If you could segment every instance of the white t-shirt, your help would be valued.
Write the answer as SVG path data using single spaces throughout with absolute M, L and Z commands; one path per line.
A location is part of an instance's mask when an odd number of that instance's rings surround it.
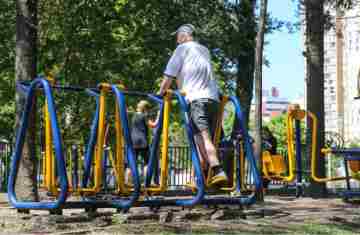
M 179 44 L 170 59 L 163 74 L 172 77 L 176 77 L 178 80 L 180 85 L 180 89 L 185 92 L 187 101 L 191 102 L 197 99 L 206 98 L 219 101 L 219 91 L 214 76 L 211 63 L 211 59 L 209 51 L 207 48 L 194 41 L 192 41 Z

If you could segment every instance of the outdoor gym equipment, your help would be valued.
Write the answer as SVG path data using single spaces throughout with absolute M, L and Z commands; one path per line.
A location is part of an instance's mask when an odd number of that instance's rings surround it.
M 236 117 L 241 125 L 240 125 L 243 136 L 243 142 L 237 145 L 236 155 L 233 159 L 234 163 L 233 167 L 234 179 L 232 183 L 229 187 L 221 187 L 216 190 L 209 189 L 208 185 L 208 181 L 204 176 L 201 168 L 197 150 L 194 141 L 192 128 L 189 117 L 188 106 L 183 96 L 177 91 L 168 90 L 163 100 L 163 112 L 160 113 L 160 119 L 159 126 L 156 127 L 153 141 L 151 147 L 151 152 L 146 176 L 144 185 L 140 190 L 141 196 L 135 204 L 137 206 L 147 206 L 157 208 L 163 206 L 192 206 L 198 204 L 204 204 L 208 205 L 217 204 L 239 204 L 237 205 L 251 204 L 255 202 L 255 191 L 261 189 L 261 181 L 253 154 L 248 134 L 244 126 L 240 105 L 235 97 L 222 97 L 221 111 L 218 116 L 223 116 L 224 107 L 227 102 L 231 101 L 235 107 Z M 190 147 L 191 162 L 195 172 L 195 185 L 182 185 L 186 188 L 192 189 L 193 193 L 188 190 L 175 190 L 168 187 L 169 169 L 168 140 L 170 117 L 170 102 L 172 97 L 176 98 L 180 107 L 183 118 L 184 125 Z M 240 154 L 240 148 L 245 148 L 245 154 L 254 184 L 254 192 L 250 195 L 241 194 L 240 189 L 240 156 L 245 156 Z M 157 171 L 160 171 L 159 186 L 152 186 L 151 181 Z M 160 159 L 156 153 L 158 148 L 160 135 L 162 129 L 162 147 Z M 221 127 L 221 119 L 216 130 L 215 138 L 219 143 Z M 186 195 L 193 197 L 190 199 L 186 199 L 178 195 Z M 157 168 L 157 161 L 160 161 L 160 169 Z M 166 195 L 176 196 L 169 199 Z M 125 122 L 124 125 L 129 125 Z M 228 194 L 233 192 L 233 195 Z
M 285 160 L 285 156 L 277 155 L 273 155 L 268 151 L 263 151 L 263 178 L 270 180 L 274 180 L 283 182 L 290 183 L 294 181 L 296 176 L 296 188 L 297 190 L 296 195 L 299 196 L 302 194 L 302 190 L 301 186 L 302 182 L 302 171 L 301 154 L 302 156 L 301 147 L 301 134 L 300 121 L 305 118 L 305 112 L 299 109 L 295 109 L 290 111 L 287 116 L 286 128 L 287 132 L 287 144 L 288 154 L 287 163 Z M 294 133 L 294 128 L 295 130 L 295 136 Z
M 95 148 L 96 141 L 96 156 L 94 174 L 94 187 L 79 187 L 75 189 L 71 189 L 68 183 L 66 166 L 64 157 L 63 148 L 52 91 L 52 89 L 60 89 L 68 91 L 86 91 L 82 88 L 51 86 L 47 80 L 43 78 L 36 78 L 30 85 L 20 84 L 22 86 L 26 96 L 26 102 L 16 140 L 15 150 L 13 154 L 8 186 L 9 201 L 15 207 L 21 209 L 51 209 L 74 208 L 83 208 L 114 207 L 120 209 L 129 209 L 139 196 L 138 190 L 139 186 L 139 181 L 137 175 L 137 168 L 135 163 L 133 150 L 130 142 L 125 141 L 126 153 L 130 168 L 132 169 L 133 183 L 136 190 L 132 194 L 129 198 L 123 198 L 119 197 L 112 200 L 93 200 L 85 196 L 88 194 L 96 194 L 99 190 L 99 185 L 101 185 L 101 171 L 99 163 L 102 154 L 100 151 L 104 142 L 101 138 L 102 131 L 97 122 L 102 122 L 98 113 L 102 111 L 101 98 L 96 110 L 88 146 L 87 154 L 86 158 L 91 158 L 92 152 Z M 50 180 L 45 180 L 45 185 L 49 191 L 57 197 L 54 201 L 38 202 L 22 202 L 17 200 L 15 192 L 15 181 L 21 158 L 30 113 L 36 111 L 32 109 L 35 95 L 38 90 L 44 92 L 46 101 L 45 103 L 47 112 L 49 118 L 45 118 L 47 128 L 46 135 L 46 141 L 48 148 L 52 144 L 54 149 L 55 161 L 49 159 L 45 160 L 46 164 L 45 177 Z M 122 97 L 117 97 L 117 106 L 121 112 L 118 118 L 127 123 L 126 109 Z M 73 192 L 84 197 L 82 201 L 66 201 L 67 197 Z M 109 86 L 100 86 L 99 89 L 102 95 L 110 91 Z M 129 131 L 126 126 L 122 128 L 122 134 L 126 137 L 125 140 L 129 139 Z M 52 157 L 52 150 L 48 150 L 46 158 Z M 85 173 L 92 164 L 85 165 Z M 116 91 L 117 87 L 114 84 L 111 89 Z M 85 181 L 84 185 L 86 186 L 86 174 L 84 177 Z M 91 94 L 95 94 L 92 90 Z M 51 125 L 51 130 L 48 129 Z
M 344 160 L 345 177 L 338 177 L 339 179 L 341 178 L 345 180 L 346 180 L 346 190 L 340 193 L 340 194 L 346 202 L 350 199 L 354 198 L 358 198 L 360 195 L 360 191 L 352 188 L 350 183 L 350 179 L 360 180 L 357 176 L 359 174 L 360 170 L 360 148 L 324 148 L 321 150 L 324 155 L 325 156 L 329 156 L 329 154 L 336 155 L 334 156 L 342 157 Z M 353 173 L 354 174 L 350 175 L 349 168 Z M 316 180 L 316 181 L 320 182 L 324 181 L 320 181 Z
M 234 180 L 232 186 L 220 188 L 217 193 L 222 195 L 205 195 L 207 191 L 206 182 L 203 176 L 190 122 L 187 103 L 179 91 L 168 91 L 164 97 L 138 92 L 127 91 L 116 85 L 103 83 L 94 89 L 88 89 L 76 87 L 51 85 L 45 78 L 39 77 L 29 84 L 23 83 L 19 84 L 26 96 L 26 102 L 16 140 L 8 186 L 9 200 L 14 207 L 21 209 L 44 209 L 48 210 L 70 208 L 101 208 L 106 207 L 126 210 L 133 206 L 145 206 L 156 207 L 173 205 L 178 206 L 192 206 L 198 204 L 251 204 L 255 202 L 255 193 L 248 195 L 241 194 L 241 177 L 245 174 L 240 172 L 241 164 L 246 161 L 240 157 L 234 157 Z M 51 195 L 56 197 L 54 201 L 38 202 L 21 202 L 17 200 L 15 192 L 15 183 L 24 144 L 30 112 L 36 112 L 32 109 L 35 95 L 41 94 L 37 91 L 43 92 L 45 96 L 44 118 L 45 134 L 45 151 L 42 170 L 42 187 Z M 64 155 L 62 142 L 52 90 L 73 91 L 85 91 L 96 99 L 96 108 L 85 153 L 82 178 L 80 185 L 78 185 L 79 180 L 78 167 L 78 153 L 75 148 L 71 157 L 72 169 L 67 169 Z M 196 192 L 190 194 L 192 198 L 176 196 L 169 198 L 165 194 L 171 191 L 168 187 L 168 163 L 168 134 L 171 102 L 174 97 L 178 102 L 183 116 L 185 129 L 190 147 L 192 164 L 195 172 L 196 186 Z M 130 136 L 127 110 L 126 105 L 126 96 L 146 96 L 160 105 L 159 123 L 156 127 L 150 151 L 150 159 L 144 185 L 140 185 L 139 175 Z M 223 98 L 222 107 L 228 100 L 232 102 L 235 108 L 236 117 L 239 121 L 243 139 L 237 146 L 237 156 L 245 156 L 255 191 L 261 190 L 261 179 L 256 164 L 248 133 L 244 126 L 240 104 L 235 97 Z M 115 129 L 116 133 L 115 154 L 109 151 L 110 147 L 105 147 L 106 140 L 105 131 L 108 122 L 106 118 L 107 106 L 107 97 L 111 97 L 115 104 Z M 103 162 L 107 155 L 109 159 L 116 178 L 115 189 L 110 194 L 103 191 L 107 172 Z M 132 176 L 132 186 L 125 185 L 124 168 L 124 161 L 126 157 Z M 160 170 L 160 183 L 156 185 L 151 185 L 151 179 L 155 177 Z M 81 196 L 80 201 L 67 201 L 68 196 Z M 68 183 L 68 172 L 72 173 L 72 185 Z M 219 140 L 219 123 L 215 138 Z M 157 152 L 162 141 L 160 158 Z M 225 192 L 235 192 L 234 195 L 223 195 Z M 161 163 L 159 168 L 157 162 Z
M 357 160 L 360 160 L 360 149 L 352 149 L 324 148 L 320 151 L 326 155 L 318 157 L 317 152 L 319 145 L 317 142 L 318 128 L 318 121 L 315 115 L 311 112 L 302 110 L 298 107 L 294 107 L 294 109 L 290 110 L 287 117 L 287 131 L 288 153 L 288 164 L 285 168 L 285 159 L 276 155 L 274 156 L 267 152 L 264 153 L 263 170 L 264 177 L 270 180 L 275 180 L 289 182 L 294 181 L 296 176 L 296 196 L 298 197 L 302 195 L 303 191 L 303 156 L 302 158 L 303 150 L 301 142 L 302 137 L 301 122 L 307 120 L 307 127 L 308 133 L 307 137 L 310 144 L 309 150 L 310 156 L 310 171 L 312 179 L 317 182 L 325 182 L 345 180 L 347 181 L 348 188 L 350 189 L 349 181 L 351 177 L 348 172 L 347 165 L 348 160 L 350 163 L 350 168 L 354 171 L 360 171 L 360 166 Z M 327 177 L 318 175 L 318 159 L 328 155 L 330 153 L 345 157 L 344 158 L 346 173 L 346 177 Z M 356 195 L 353 193 L 349 193 L 346 195 Z M 284 176 L 287 171 L 288 175 Z

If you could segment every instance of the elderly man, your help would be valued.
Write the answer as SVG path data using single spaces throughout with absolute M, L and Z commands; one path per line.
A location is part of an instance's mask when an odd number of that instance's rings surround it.
M 160 91 L 161 96 L 169 87 L 175 77 L 178 88 L 185 92 L 185 98 L 189 104 L 191 121 L 195 137 L 195 141 L 200 152 L 200 160 L 204 171 L 207 164 L 212 170 L 212 177 L 210 181 L 210 185 L 214 185 L 224 183 L 228 179 L 221 165 L 217 156 L 217 152 L 211 137 L 214 133 L 218 114 L 219 100 L 219 93 L 212 69 L 210 53 L 208 49 L 194 40 L 193 35 L 195 32 L 195 27 L 190 24 L 186 24 L 179 27 L 175 33 L 178 45 L 168 63 L 164 72 L 164 78 L 161 84 Z

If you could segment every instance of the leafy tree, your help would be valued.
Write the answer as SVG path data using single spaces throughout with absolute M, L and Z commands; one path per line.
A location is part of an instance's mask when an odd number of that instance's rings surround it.
M 13 140 L 13 131 L 15 116 L 15 99 L 14 101 L 15 88 L 13 80 L 14 76 L 15 58 L 15 29 L 16 15 L 15 8 L 16 10 L 15 1 L 0 0 L 0 21 L 2 22 L 0 26 L 0 30 L 1 34 L 0 39 L 0 85 L 2 89 L 0 91 L 0 115 L 0 138 L 8 140 Z
M 172 51 L 175 47 L 175 38 L 170 35 L 179 25 L 190 22 L 197 27 L 199 40 L 211 50 L 214 60 L 214 66 L 221 86 L 225 93 L 234 92 L 239 96 L 246 113 L 249 112 L 252 95 L 254 52 L 256 31 L 255 0 L 233 1 L 223 1 L 213 0 L 205 1 L 161 0 L 153 1 L 131 0 L 108 0 L 70 1 L 60 0 L 51 2 L 47 1 L 39 1 L 38 54 L 37 73 L 55 74 L 57 84 L 92 87 L 103 81 L 114 83 L 122 82 L 130 90 L 153 92 L 157 90 L 157 82 Z M 0 83 L 6 88 L 1 92 L 2 104 L 0 122 L 3 137 L 8 138 L 13 134 L 12 125 L 14 105 L 14 84 L 12 80 L 14 76 L 14 54 L 15 2 L 1 0 L 1 16 L 2 24 L 0 51 L 4 57 L 0 60 L 1 72 Z M 76 94 L 54 90 L 60 119 L 65 139 L 86 139 L 94 108 L 94 100 L 83 93 Z M 274 21 L 269 17 L 268 33 L 274 29 Z M 136 98 L 127 98 L 130 106 L 136 104 Z

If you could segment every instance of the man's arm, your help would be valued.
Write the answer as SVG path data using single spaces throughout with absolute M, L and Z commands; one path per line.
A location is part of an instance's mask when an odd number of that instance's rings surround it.
M 161 84 L 159 94 L 161 95 L 165 95 L 163 94 L 167 91 L 166 90 L 170 88 L 172 82 L 172 78 L 168 76 L 164 75 L 164 77 Z

